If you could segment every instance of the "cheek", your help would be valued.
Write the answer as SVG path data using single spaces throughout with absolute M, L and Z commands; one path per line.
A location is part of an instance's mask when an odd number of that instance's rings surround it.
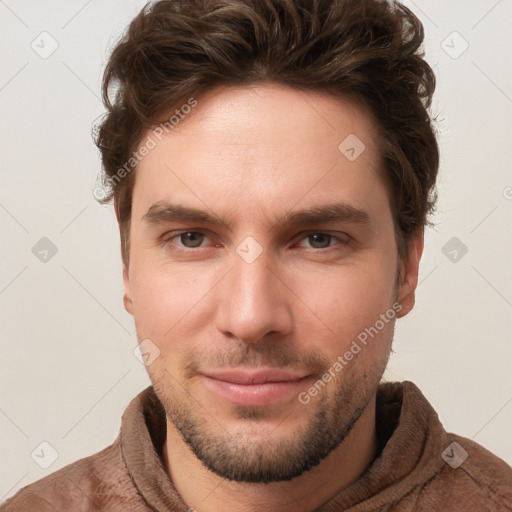
M 180 324 L 187 324 L 187 315 L 190 315 L 193 309 L 200 306 L 201 301 L 208 289 L 209 280 L 206 275 L 196 271 L 192 277 L 191 272 L 184 272 L 179 269 L 162 266 L 157 267 L 149 262 L 134 262 L 133 280 L 131 282 L 131 288 L 136 304 L 134 312 L 139 333 L 147 337 L 163 340 L 173 336 L 173 333 L 180 329 Z
M 355 266 L 345 267 L 332 272 L 328 275 L 319 275 L 309 278 L 303 278 L 298 284 L 300 291 L 299 295 L 313 315 L 309 314 L 311 321 L 309 329 L 313 331 L 320 329 L 326 332 L 330 341 L 328 346 L 324 345 L 325 351 L 336 355 L 345 350 L 360 333 L 371 326 L 391 307 L 394 296 L 394 275 L 390 275 L 389 269 L 385 269 L 380 265 L 371 266 L 367 265 L 359 267 Z

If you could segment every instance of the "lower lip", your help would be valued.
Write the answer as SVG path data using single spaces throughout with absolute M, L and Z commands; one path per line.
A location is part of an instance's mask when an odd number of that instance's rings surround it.
M 204 378 L 207 388 L 235 405 L 253 407 L 261 407 L 271 405 L 300 392 L 306 378 L 294 381 L 272 382 L 257 384 L 241 384 L 223 381 L 208 377 Z

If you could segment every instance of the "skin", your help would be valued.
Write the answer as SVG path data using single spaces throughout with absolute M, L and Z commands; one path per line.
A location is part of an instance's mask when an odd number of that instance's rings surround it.
M 375 124 L 370 114 L 349 99 L 335 98 L 320 92 L 300 92 L 283 85 L 270 83 L 249 87 L 217 88 L 198 98 L 198 106 L 139 163 L 134 187 L 129 267 L 124 266 L 125 307 L 134 317 L 139 341 L 149 338 L 161 353 L 146 367 L 154 387 L 167 412 L 167 437 L 163 453 L 168 473 L 186 504 L 199 512 L 232 511 L 287 511 L 316 509 L 362 475 L 376 455 L 375 395 L 390 353 L 395 318 L 388 322 L 306 405 L 298 400 L 298 392 L 306 392 L 350 347 L 353 340 L 395 304 L 400 306 L 396 318 L 406 315 L 413 306 L 423 242 L 423 230 L 409 241 L 409 260 L 399 263 L 388 192 L 381 174 Z M 240 407 L 208 388 L 204 371 L 232 367 L 245 369 L 283 367 L 306 376 L 294 393 L 268 406 Z M 368 224 L 344 220 L 295 225 L 275 225 L 276 218 L 300 209 L 341 202 L 368 213 Z M 150 223 L 142 218 L 150 207 L 161 200 L 201 209 L 225 220 L 226 227 L 187 220 Z M 337 147 L 350 134 L 356 134 L 367 148 L 352 162 Z M 235 250 L 250 235 L 263 251 L 251 264 Z M 264 474 L 269 483 L 238 481 Z M 202 442 L 199 451 L 184 440 L 188 436 Z M 313 467 L 301 468 L 300 462 L 308 456 Z M 183 230 L 197 233 L 179 237 Z

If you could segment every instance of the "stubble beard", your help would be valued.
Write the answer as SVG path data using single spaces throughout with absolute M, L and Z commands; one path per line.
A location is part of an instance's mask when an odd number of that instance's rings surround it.
M 155 392 L 162 403 L 169 421 L 192 452 L 206 468 L 222 478 L 237 482 L 256 483 L 268 483 L 290 480 L 301 475 L 316 466 L 346 439 L 374 396 L 373 382 L 361 389 L 361 385 L 356 376 L 351 376 L 350 382 L 340 379 L 333 397 L 323 389 L 308 405 L 298 405 L 304 408 L 304 413 L 311 416 L 306 426 L 286 435 L 279 433 L 279 426 L 273 432 L 265 428 L 265 411 L 259 408 L 235 407 L 233 416 L 243 423 L 231 432 L 192 399 L 179 394 L 181 390 L 170 381 L 172 377 L 168 376 L 167 382 L 158 379 L 153 382 Z M 375 388 L 380 380 L 379 375 Z

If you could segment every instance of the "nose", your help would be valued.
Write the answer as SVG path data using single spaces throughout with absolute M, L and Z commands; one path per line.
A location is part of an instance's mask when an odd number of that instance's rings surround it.
M 247 343 L 256 343 L 266 336 L 271 334 L 284 336 L 293 330 L 293 320 L 291 306 L 293 295 L 278 276 L 278 269 L 274 269 L 264 252 L 254 262 L 250 263 L 245 261 L 235 253 L 233 260 L 233 266 L 224 279 L 218 302 L 216 321 L 218 330 L 225 335 Z

